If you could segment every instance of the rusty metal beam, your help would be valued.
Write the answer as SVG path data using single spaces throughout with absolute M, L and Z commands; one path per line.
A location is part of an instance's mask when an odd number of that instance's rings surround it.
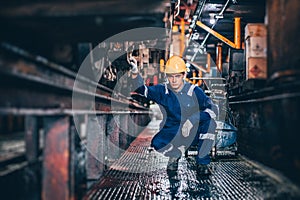
M 117 111 L 112 111 L 86 110 L 66 109 L 42 109 L 36 108 L 38 109 L 26 108 L 1 108 L 0 106 L 0 115 L 6 115 L 10 114 L 15 115 L 24 115 L 43 116 L 72 115 L 107 115 L 112 114 L 125 115 L 130 114 L 147 115 L 151 113 L 151 111 L 147 110 L 132 110 L 134 109 L 127 110 L 121 111 L 123 110 Z
M 67 70 L 63 70 L 61 66 L 49 63 L 44 58 L 36 56 L 36 57 L 21 49 L 9 47 L 10 48 L 3 48 L 1 49 L 0 64 L 1 83 L 0 90 L 0 107 L 6 107 L 8 104 L 10 107 L 31 108 L 59 108 L 68 109 L 72 108 L 72 92 L 78 94 L 80 108 L 74 108 L 77 109 L 85 109 L 90 108 L 90 104 L 94 101 L 96 102 L 95 109 L 102 111 L 110 111 L 110 102 L 114 102 L 114 105 L 122 110 L 130 108 L 135 109 L 145 109 L 145 107 L 137 104 L 137 102 L 130 101 L 122 95 L 118 95 L 118 97 L 112 97 L 112 90 L 104 87 L 99 84 L 85 78 L 82 76 L 75 88 L 74 86 L 76 74 Z M 90 91 L 89 88 L 95 88 L 95 91 Z
M 45 131 L 45 145 L 43 153 L 42 188 L 42 200 L 62 199 L 66 200 L 70 199 L 70 175 L 69 177 L 70 169 L 70 158 L 71 154 L 70 149 L 70 117 L 44 117 Z

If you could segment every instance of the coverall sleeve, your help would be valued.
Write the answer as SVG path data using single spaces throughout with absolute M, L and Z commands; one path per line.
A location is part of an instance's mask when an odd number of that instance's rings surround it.
M 199 106 L 200 110 L 211 109 L 217 116 L 218 112 L 218 108 L 217 107 L 209 97 L 205 94 L 201 88 L 197 87 L 196 87 L 194 91 L 195 91 L 196 96 Z
M 138 86 L 138 88 L 134 91 L 140 94 L 149 100 L 151 100 L 157 103 L 160 103 L 161 101 L 161 97 L 162 91 L 161 91 L 163 86 L 162 85 L 148 86 L 144 85 L 144 81 L 143 84 Z M 139 74 L 138 76 L 141 78 L 141 77 Z M 136 81 L 138 81 L 137 79 Z

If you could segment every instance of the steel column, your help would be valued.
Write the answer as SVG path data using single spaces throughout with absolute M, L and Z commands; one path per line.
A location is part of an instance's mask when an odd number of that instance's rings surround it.
M 100 178 L 105 168 L 105 164 L 106 146 L 105 138 L 106 126 L 106 115 L 100 115 L 96 117 L 94 116 L 88 116 L 86 135 L 87 135 L 87 151 L 88 149 L 87 155 L 86 170 L 88 183 L 88 187 L 94 181 Z
M 119 158 L 120 153 L 119 148 L 119 128 L 118 124 L 120 123 L 119 115 L 108 115 L 107 120 L 106 126 L 107 142 L 107 152 L 108 152 L 107 156 L 109 161 L 114 161 L 118 158 Z
M 43 161 L 42 186 L 42 200 L 48 200 L 59 199 L 61 200 L 66 199 L 70 199 L 70 181 L 69 177 L 70 173 L 69 169 L 70 165 L 70 136 L 69 138 L 70 121 L 69 117 L 44 117 L 45 131 L 45 143 Z
M 38 160 L 39 152 L 39 134 L 37 124 L 37 117 L 31 116 L 25 116 L 25 139 L 26 157 L 28 162 L 30 163 L 34 163 Z

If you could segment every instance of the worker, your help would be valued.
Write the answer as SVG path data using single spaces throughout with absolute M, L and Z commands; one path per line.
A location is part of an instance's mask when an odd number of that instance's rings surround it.
M 204 174 L 210 174 L 210 171 L 207 165 L 210 163 L 210 158 L 209 154 L 214 143 L 216 123 L 215 124 L 216 111 L 216 107 L 208 96 L 197 86 L 185 81 L 186 73 L 186 65 L 184 60 L 178 56 L 173 56 L 166 62 L 165 69 L 166 83 L 150 86 L 142 85 L 134 91 L 157 103 L 160 107 L 163 114 L 163 120 L 160 126 L 160 130 L 153 138 L 151 142 L 151 147 L 169 158 L 168 169 L 173 170 L 177 170 L 179 159 L 190 146 L 197 144 L 198 146 L 198 153 L 196 157 L 197 171 Z M 131 59 L 130 62 L 133 72 L 137 71 L 136 59 Z M 138 73 L 132 73 L 132 80 L 140 80 Z

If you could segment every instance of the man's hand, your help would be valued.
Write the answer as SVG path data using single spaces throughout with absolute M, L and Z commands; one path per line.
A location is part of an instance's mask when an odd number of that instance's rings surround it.
M 137 74 L 138 72 L 137 61 L 134 57 L 130 57 L 129 61 L 131 62 L 129 64 L 132 66 L 131 71 L 132 73 Z

